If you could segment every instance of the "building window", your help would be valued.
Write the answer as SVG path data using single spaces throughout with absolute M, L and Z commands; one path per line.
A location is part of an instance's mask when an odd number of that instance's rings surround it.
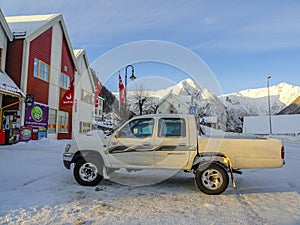
M 49 81 L 49 65 L 40 60 L 36 58 L 34 58 L 34 77 L 35 77 L 45 80 L 45 81 Z
M 48 133 L 56 133 L 56 124 L 57 118 L 56 120 L 57 116 L 57 110 L 51 109 L 49 109 L 49 116 L 48 129 Z
M 69 123 L 69 113 L 64 111 L 59 111 L 58 114 L 58 133 L 68 133 Z
M 91 129 L 91 123 L 85 122 L 80 121 L 80 128 L 79 132 L 82 133 L 86 133 L 90 131 Z
M 60 87 L 65 89 L 69 89 L 71 83 L 70 78 L 71 77 L 65 74 L 61 73 L 60 78 Z
M 92 104 L 92 94 L 82 89 L 81 92 L 81 101 L 86 102 L 84 103 Z

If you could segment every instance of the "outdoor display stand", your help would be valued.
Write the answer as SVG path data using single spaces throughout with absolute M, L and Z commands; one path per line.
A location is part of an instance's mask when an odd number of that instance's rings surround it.
M 6 144 L 5 143 L 5 135 L 6 131 L 4 130 L 0 130 L 0 145 Z

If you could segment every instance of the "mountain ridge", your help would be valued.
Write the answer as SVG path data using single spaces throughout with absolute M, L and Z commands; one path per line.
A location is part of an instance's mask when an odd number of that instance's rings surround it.
M 204 87 L 201 87 L 192 80 L 190 79 L 186 79 L 166 89 L 153 92 L 151 92 L 151 95 L 161 98 L 171 92 L 178 97 L 188 105 L 196 105 L 200 114 L 204 116 L 217 116 L 219 120 L 219 127 L 228 130 L 232 130 L 242 125 L 244 116 L 251 116 L 268 115 L 269 111 L 268 100 L 268 88 L 258 88 L 242 90 L 238 92 L 217 96 L 213 93 Z M 300 87 L 283 82 L 269 87 L 270 95 L 270 104 L 271 114 L 278 114 L 294 102 L 300 95 Z M 293 111 L 297 111 L 294 103 Z M 283 112 L 289 112 L 287 110 Z

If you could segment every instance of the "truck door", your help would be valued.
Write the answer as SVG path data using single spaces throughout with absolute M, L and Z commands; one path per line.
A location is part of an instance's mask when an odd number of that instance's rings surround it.
M 117 131 L 115 136 L 112 137 L 108 150 L 107 150 L 112 167 L 121 168 L 150 168 L 154 167 L 154 153 L 153 134 L 154 118 L 143 118 L 139 119 L 131 120 Z
M 154 152 L 155 160 L 155 164 L 157 168 L 167 168 L 180 169 L 186 166 L 188 162 L 191 149 L 190 143 L 188 135 L 188 128 L 186 120 L 183 118 L 169 117 L 171 118 L 160 118 L 158 122 L 157 138 L 155 140 L 155 154 Z

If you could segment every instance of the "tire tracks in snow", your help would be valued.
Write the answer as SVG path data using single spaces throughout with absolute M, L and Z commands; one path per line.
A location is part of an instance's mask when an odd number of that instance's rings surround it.
M 50 174 L 49 174 L 45 176 L 43 175 L 44 176 L 40 176 L 34 179 L 32 179 L 20 185 L 19 185 L 16 187 L 11 188 L 10 191 L 14 191 L 24 187 L 33 183 L 37 182 L 41 180 L 43 180 L 49 177 L 50 176 L 52 175 Z
M 238 189 L 235 189 L 235 192 L 238 202 L 240 202 L 243 207 L 245 208 L 245 213 L 249 216 L 246 218 L 250 218 L 251 219 L 251 223 L 252 225 L 257 224 L 261 225 L 262 224 L 267 224 L 267 222 L 262 218 L 260 216 L 253 207 L 249 201 L 248 202 L 245 194 L 241 194 Z

